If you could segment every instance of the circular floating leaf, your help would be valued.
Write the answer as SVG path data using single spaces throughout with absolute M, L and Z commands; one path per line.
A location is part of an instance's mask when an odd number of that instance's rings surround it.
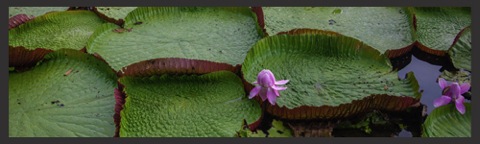
M 109 66 L 92 56 L 73 50 L 62 50 L 48 54 L 45 58 L 44 62 L 32 69 L 21 73 L 10 72 L 9 77 L 9 137 L 113 137 L 115 129 L 113 118 L 115 100 L 113 96 L 113 91 L 116 85 L 116 76 Z
M 464 103 L 466 111 L 463 115 L 459 113 L 454 104 L 450 104 L 443 106 L 437 108 L 432 111 L 425 121 L 423 128 L 423 133 L 422 137 L 471 137 L 471 107 L 470 103 Z
M 457 34 L 464 28 L 471 25 L 471 15 L 470 8 L 412 8 L 415 14 L 416 22 L 416 33 L 418 37 L 419 46 L 422 50 L 434 55 L 443 56 L 445 51 L 452 45 Z
M 418 91 L 419 87 L 413 73 L 409 73 L 404 81 L 397 78 L 397 73 L 393 71 L 388 59 L 376 50 L 352 38 L 333 33 L 324 32 L 323 34 L 279 35 L 265 38 L 256 43 L 248 53 L 242 68 L 242 72 L 246 81 L 250 83 L 255 81 L 258 73 L 263 69 L 270 69 L 277 79 L 285 79 L 290 80 L 285 91 L 281 91 L 276 105 L 267 107 L 267 111 L 281 117 L 292 119 L 303 119 L 345 117 L 374 108 L 392 110 L 403 110 L 418 101 L 421 95 Z
M 22 14 L 31 15 L 35 17 L 43 15 L 49 12 L 56 11 L 65 11 L 69 9 L 69 7 L 9 7 L 9 18 L 19 14 Z
M 261 30 L 256 22 L 255 14 L 248 8 L 195 8 L 189 7 L 145 8 L 141 7 L 134 10 L 126 17 L 124 29 L 114 24 L 105 24 L 102 28 L 97 30 L 90 40 L 86 50 L 90 53 L 97 53 L 103 57 L 115 70 L 120 70 L 121 68 L 134 63 L 146 60 L 160 58 L 181 58 L 205 60 L 216 62 L 226 63 L 234 65 L 242 63 L 247 51 L 255 42 L 261 38 Z
M 16 47 L 23 47 L 32 50 L 38 48 L 43 48 L 51 50 L 57 50 L 63 48 L 74 49 L 79 50 L 85 47 L 88 39 L 95 29 L 105 22 L 92 12 L 90 11 L 78 10 L 76 11 L 52 12 L 35 18 L 24 24 L 14 29 L 9 30 L 9 46 Z
M 388 50 L 390 50 L 408 47 L 414 42 L 413 31 L 413 24 L 411 15 L 405 8 L 393 7 L 264 7 L 263 12 L 265 16 L 265 27 L 268 34 L 273 35 L 284 31 L 288 31 L 295 29 L 307 28 L 333 31 L 352 37 L 356 38 L 377 49 L 383 53 Z M 403 51 L 398 51 L 403 53 Z
M 120 83 L 124 85 L 124 91 L 126 95 L 125 103 L 120 114 L 121 118 L 120 123 L 120 137 L 234 137 L 239 126 L 244 119 L 249 122 L 256 122 L 261 116 L 261 108 L 257 102 L 246 98 L 241 79 L 231 72 L 225 71 L 220 71 L 199 76 L 193 75 L 172 76 L 172 75 L 155 76 L 144 78 L 123 77 L 119 79 Z
M 458 38 L 455 42 L 453 46 L 448 50 L 448 54 L 449 54 L 452 60 L 453 65 L 457 68 L 466 70 L 471 71 L 471 56 L 472 50 L 471 41 L 472 43 L 471 36 L 471 31 L 470 27 L 467 27 L 459 33 Z
M 117 24 L 122 25 L 124 22 L 125 17 L 132 11 L 138 7 L 96 7 L 95 6 L 94 11 L 102 17 L 106 19 L 106 20 Z

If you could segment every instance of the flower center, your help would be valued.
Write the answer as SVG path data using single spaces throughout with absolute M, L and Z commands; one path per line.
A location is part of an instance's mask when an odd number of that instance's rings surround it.
M 453 94 L 451 91 L 451 87 L 449 86 L 447 86 L 447 87 L 443 89 L 442 94 L 442 95 L 446 95 L 452 97 L 454 99 L 458 98 L 454 95 Z

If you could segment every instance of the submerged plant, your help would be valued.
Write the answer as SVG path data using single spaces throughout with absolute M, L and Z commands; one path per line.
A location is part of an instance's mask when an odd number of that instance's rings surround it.
M 470 88 L 470 84 L 468 83 L 458 84 L 458 82 L 448 82 L 444 79 L 440 77 L 438 82 L 440 87 L 443 89 L 442 96 L 434 101 L 434 105 L 435 107 L 439 107 L 445 105 L 449 103 L 453 100 L 455 101 L 456 109 L 462 114 L 466 113 L 465 112 L 465 107 L 463 103 L 464 101 L 464 96 L 460 95 L 466 93 Z
M 267 99 L 273 105 L 275 105 L 277 96 L 280 96 L 279 91 L 288 89 L 286 88 L 288 87 L 277 86 L 280 85 L 285 85 L 290 80 L 282 80 L 276 81 L 274 76 L 272 72 L 268 69 L 264 69 L 258 74 L 257 81 L 256 81 L 252 83 L 256 85 L 256 87 L 251 90 L 250 93 L 249 97 L 250 99 L 259 94 L 263 102 Z

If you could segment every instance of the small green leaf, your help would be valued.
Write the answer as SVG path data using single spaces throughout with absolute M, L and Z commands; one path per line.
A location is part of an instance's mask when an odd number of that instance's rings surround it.
M 466 111 L 463 115 L 459 113 L 454 104 L 450 104 L 443 106 L 437 108 L 432 111 L 425 121 L 423 125 L 423 133 L 422 137 L 471 137 L 471 107 L 470 103 L 464 103 Z
M 471 42 L 472 44 L 471 35 L 471 31 L 470 27 L 467 27 L 457 36 L 458 38 L 455 42 L 453 46 L 448 50 L 448 54 L 449 54 L 452 60 L 453 65 L 457 68 L 466 70 L 471 71 L 471 57 L 472 49 Z
M 283 122 L 278 120 L 273 120 L 272 122 L 272 126 L 268 131 L 268 137 L 292 137 L 293 135 L 292 130 L 289 128 L 284 126 Z

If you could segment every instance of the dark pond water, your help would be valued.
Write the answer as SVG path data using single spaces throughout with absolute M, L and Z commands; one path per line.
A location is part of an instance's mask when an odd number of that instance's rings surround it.
M 413 56 L 412 57 L 411 63 L 404 68 L 399 71 L 398 74 L 400 78 L 405 78 L 406 73 L 413 71 L 423 93 L 420 102 L 426 106 L 426 111 L 428 115 L 434 108 L 433 104 L 433 100 L 441 96 L 441 91 L 442 91 L 437 82 L 436 82 L 441 73 L 440 70 L 442 66 L 434 65 L 428 63 L 420 60 Z M 399 134 L 398 137 L 412 137 L 412 133 L 403 129 Z
M 441 91 L 442 91 L 437 82 L 436 82 L 438 77 L 440 76 L 441 72 L 440 73 L 441 66 L 433 65 L 418 59 L 414 56 L 412 56 L 412 60 L 411 63 L 404 68 L 399 71 L 398 74 L 400 78 L 405 78 L 406 73 L 413 71 L 416 78 L 420 86 L 420 89 L 423 90 L 422 98 L 421 98 L 420 102 L 426 106 L 427 106 L 427 113 L 430 113 L 433 109 L 433 100 L 441 96 Z

